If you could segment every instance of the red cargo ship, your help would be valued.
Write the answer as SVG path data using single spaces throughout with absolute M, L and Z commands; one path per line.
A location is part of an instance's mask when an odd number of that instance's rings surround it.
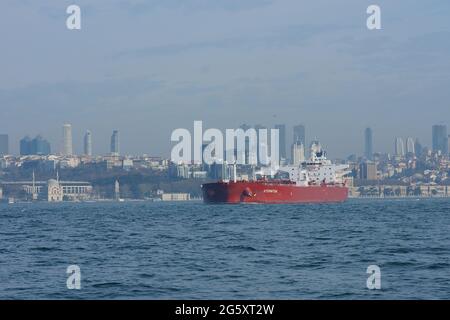
M 348 189 L 344 182 L 344 175 L 349 173 L 347 165 L 335 165 L 326 159 L 324 152 L 320 150 L 320 145 L 315 149 L 313 148 L 311 152 L 311 159 L 296 166 L 281 167 L 276 172 L 284 172 L 289 174 L 289 179 L 266 179 L 266 175 L 273 175 L 273 172 L 266 174 L 262 171 L 258 173 L 264 178 L 247 181 L 236 179 L 236 166 L 234 166 L 234 174 L 233 180 L 225 180 L 213 183 L 202 184 L 203 199 L 205 203 L 272 203 L 276 204 L 285 203 L 320 203 L 343 202 L 348 198 Z
M 222 181 L 214 183 L 210 183 L 202 185 L 203 197 L 205 203 L 296 203 L 314 203 L 337 202 L 342 202 L 346 200 L 348 196 L 348 188 L 342 185 L 328 185 L 328 184 L 305 186 L 298 186 L 294 183 L 286 181 L 268 181 L 263 180 L 259 181 L 236 181 L 226 182 Z

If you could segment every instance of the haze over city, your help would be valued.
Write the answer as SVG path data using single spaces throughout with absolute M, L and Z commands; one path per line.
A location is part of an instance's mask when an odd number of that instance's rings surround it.
M 35 1 L 16 0 L 3 2 L 0 9 L 0 36 L 3 42 L 0 58 L 0 133 L 9 134 L 11 153 L 18 153 L 18 142 L 24 136 L 41 134 L 51 142 L 53 151 L 61 151 L 62 123 L 72 123 L 74 152 L 82 154 L 85 130 L 92 130 L 94 154 L 109 153 L 111 132 L 116 129 L 120 131 L 122 153 L 170 156 L 170 133 L 178 127 L 192 130 L 193 120 L 202 120 L 206 128 L 236 128 L 243 124 L 272 126 L 279 123 L 287 124 L 287 144 L 292 143 L 292 125 L 305 124 L 307 140 L 318 138 L 333 158 L 364 153 L 364 130 L 368 125 L 373 129 L 374 151 L 394 153 L 394 140 L 396 136 L 418 138 L 425 145 L 431 146 L 431 125 L 450 124 L 450 41 L 450 4 L 446 1 L 409 1 L 407 5 L 390 1 L 376 1 L 382 9 L 382 30 L 370 31 L 366 28 L 366 8 L 372 1 L 347 0 L 338 2 L 260 1 L 174 1 L 75 1 L 82 9 L 82 30 L 70 31 L 65 28 L 66 7 L 74 1 Z

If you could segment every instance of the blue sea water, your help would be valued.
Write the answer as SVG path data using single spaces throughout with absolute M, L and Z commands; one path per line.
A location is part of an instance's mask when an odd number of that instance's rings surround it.
M 206 205 L 200 202 L 178 203 L 127 202 L 119 203 L 66 203 L 0 204 L 0 298 L 11 299 L 450 299 L 450 199 L 422 199 L 418 200 L 351 200 L 342 204 L 300 205 Z M 81 290 L 68 290 L 66 284 L 66 267 L 76 264 L 81 268 Z M 368 265 L 378 265 L 381 269 L 381 290 L 370 290 L 365 286 L 368 276 L 366 272 Z

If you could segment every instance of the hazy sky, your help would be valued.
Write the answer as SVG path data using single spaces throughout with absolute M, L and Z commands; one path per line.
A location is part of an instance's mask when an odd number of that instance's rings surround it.
M 318 137 L 333 158 L 363 152 L 363 131 L 366 126 L 374 127 L 374 151 L 393 152 L 394 136 L 418 136 L 424 144 L 431 144 L 431 125 L 437 123 L 450 124 L 450 2 L 446 0 L 406 0 L 402 1 L 358 0 L 325 1 L 275 0 L 3 0 L 0 4 L 0 133 L 9 133 L 12 152 L 18 152 L 18 140 L 25 135 L 42 134 L 51 141 L 54 152 L 60 150 L 63 122 L 72 122 L 75 150 L 81 153 L 84 130 L 91 129 L 95 154 L 109 152 L 109 139 L 114 128 L 120 130 L 122 153 L 162 155 L 168 156 L 171 148 L 170 135 L 173 129 L 182 127 L 192 129 L 194 120 L 203 120 L 205 127 L 234 128 L 243 123 L 272 125 L 276 123 L 287 123 L 290 141 L 294 124 L 306 124 L 308 140 Z M 82 12 L 82 31 L 69 31 L 66 27 L 66 7 L 71 4 L 80 5 Z M 369 31 L 366 26 L 366 10 L 369 4 L 379 4 L 382 10 L 382 30 Z

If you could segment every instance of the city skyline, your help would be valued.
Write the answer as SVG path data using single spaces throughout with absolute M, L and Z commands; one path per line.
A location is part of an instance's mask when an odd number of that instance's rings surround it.
M 362 151 L 358 152 L 352 151 L 342 157 L 331 156 L 336 159 L 345 159 L 354 155 L 364 157 L 368 160 L 372 160 L 373 155 L 377 153 L 386 154 L 390 154 L 396 156 L 404 156 L 410 153 L 415 154 L 420 153 L 423 147 L 435 152 L 439 150 L 445 154 L 449 155 L 450 134 L 448 136 L 447 125 L 440 124 L 431 126 L 430 138 L 431 144 L 422 145 L 419 138 L 410 136 L 394 136 L 394 146 L 387 150 L 380 150 L 373 147 L 374 143 L 373 130 L 371 127 L 366 127 L 363 132 L 363 140 L 361 144 Z M 95 152 L 93 146 L 91 130 L 86 130 L 82 139 L 83 145 L 80 151 L 72 149 L 73 138 L 72 133 L 72 125 L 68 123 L 63 125 L 62 142 L 62 147 L 54 149 L 53 154 L 72 155 L 85 155 L 89 156 L 98 155 L 120 155 L 121 151 L 121 147 L 119 147 L 119 130 L 114 129 L 109 139 L 109 152 Z M 280 134 L 280 152 L 284 141 L 285 149 L 286 159 L 294 160 L 294 153 L 298 155 L 300 145 L 304 145 L 301 152 L 306 156 L 312 142 L 318 141 L 325 147 L 327 142 L 316 138 L 309 141 L 305 138 L 307 130 L 305 125 L 295 125 L 289 128 L 284 124 L 277 124 L 272 127 L 279 129 L 284 134 Z M 19 152 L 15 153 L 11 151 L 11 143 L 8 134 L 0 134 L 2 145 L 6 145 L 12 154 L 26 155 L 31 153 L 27 152 L 22 153 L 22 144 L 24 140 L 28 139 L 30 144 L 33 140 L 27 135 L 20 139 L 18 144 Z M 271 128 L 259 124 L 255 125 L 242 124 L 239 128 L 246 130 L 250 128 Z M 148 152 L 142 151 L 135 153 L 123 153 L 128 155 L 149 154 Z M 292 132 L 292 143 L 288 142 L 286 138 Z M 46 138 L 44 143 L 48 144 L 48 150 L 50 150 L 50 144 Z M 43 139 L 39 133 L 34 140 L 39 139 Z M 165 157 L 167 155 L 157 154 L 152 155 Z M 107 144 L 99 144 L 101 149 Z M 281 151 L 279 158 L 283 158 Z
M 383 15 L 383 30 L 369 31 L 366 26 L 366 3 L 356 0 L 346 0 L 345 4 L 319 0 L 312 3 L 293 1 L 167 1 L 151 4 L 140 0 L 129 3 L 114 1 L 77 1 L 83 13 L 83 29 L 78 31 L 68 31 L 64 23 L 66 17 L 65 6 L 52 1 L 34 2 L 17 0 L 8 2 L 2 6 L 4 28 L 0 29 L 5 48 L 0 58 L 3 75 L 0 79 L 0 129 L 9 134 L 12 152 L 17 152 L 17 141 L 26 134 L 47 136 L 56 151 L 61 148 L 59 123 L 70 122 L 73 126 L 73 147 L 79 154 L 82 150 L 84 130 L 90 129 L 95 137 L 95 153 L 107 153 L 111 130 L 115 128 L 121 132 L 122 153 L 149 153 L 166 155 L 170 153 L 170 134 L 174 129 L 186 127 L 195 120 L 201 120 L 209 127 L 237 128 L 242 122 L 272 125 L 283 122 L 290 127 L 299 123 L 307 124 L 309 138 L 318 137 L 332 156 L 343 157 L 350 153 L 362 154 L 361 133 L 368 125 L 376 132 L 375 150 L 392 151 L 392 136 L 417 137 L 426 145 L 431 145 L 428 126 L 450 118 L 449 69 L 450 2 L 442 0 L 433 1 L 433 5 L 413 0 L 406 6 L 398 2 L 379 0 Z M 291 134 L 286 135 L 286 154 L 292 142 Z M 413 27 L 411 20 L 421 27 Z

